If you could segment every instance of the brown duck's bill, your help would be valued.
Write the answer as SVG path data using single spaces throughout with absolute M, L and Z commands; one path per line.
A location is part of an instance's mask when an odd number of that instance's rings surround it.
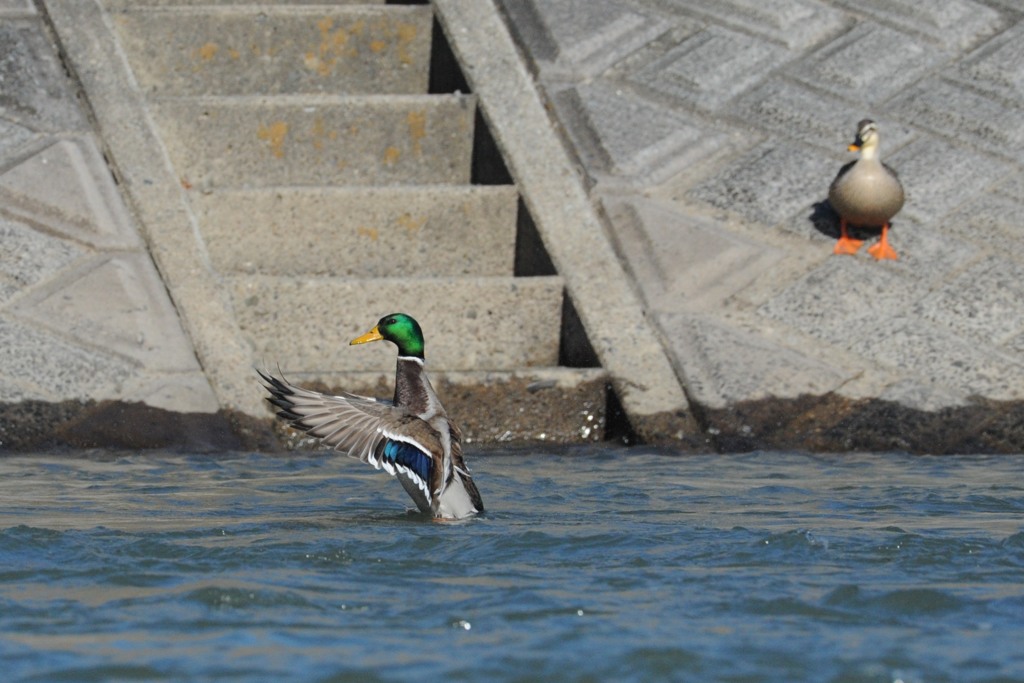
M 848 147 L 848 151 L 853 152 L 859 151 L 861 147 L 861 145 L 856 143 L 851 143 Z
M 350 342 L 350 345 L 362 344 L 370 342 L 384 339 L 380 333 L 376 325 L 373 329 L 361 336 L 354 339 Z

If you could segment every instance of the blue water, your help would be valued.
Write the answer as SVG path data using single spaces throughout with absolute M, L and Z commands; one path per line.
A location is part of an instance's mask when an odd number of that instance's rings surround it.
M 465 523 L 436 523 L 405 510 L 411 504 L 397 483 L 345 457 L 327 454 L 187 456 L 167 453 L 0 457 L 0 677 L 5 681 L 874 681 L 1024 681 L 1024 457 L 756 454 L 737 456 L 678 456 L 639 448 L 555 453 L 536 451 L 479 453 L 470 461 L 489 513 Z

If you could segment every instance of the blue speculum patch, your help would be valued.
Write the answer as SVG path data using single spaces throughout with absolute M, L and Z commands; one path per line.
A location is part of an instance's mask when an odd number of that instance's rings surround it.
M 431 459 L 414 445 L 405 442 L 390 440 L 386 443 L 383 454 L 397 464 L 402 465 L 410 469 L 426 483 L 430 482 Z

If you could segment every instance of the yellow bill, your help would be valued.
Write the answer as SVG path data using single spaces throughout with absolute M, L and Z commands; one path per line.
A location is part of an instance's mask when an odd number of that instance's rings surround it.
M 350 345 L 356 345 L 384 339 L 384 338 L 380 333 L 377 326 L 370 330 L 370 331 L 361 336 L 354 339 L 350 342 Z

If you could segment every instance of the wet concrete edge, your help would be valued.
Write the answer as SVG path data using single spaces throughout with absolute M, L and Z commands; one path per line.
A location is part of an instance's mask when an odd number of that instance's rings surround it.
M 502 400 L 500 394 L 518 396 L 529 389 L 525 386 L 512 389 L 461 387 L 449 397 L 449 411 L 457 418 L 472 416 L 463 423 L 469 448 L 500 444 L 511 447 L 603 443 L 669 445 L 678 453 L 729 453 L 774 450 L 826 453 L 855 452 L 905 452 L 917 454 L 1008 454 L 1024 452 L 1024 401 L 1003 402 L 977 398 L 972 404 L 928 412 L 877 399 L 853 400 L 833 394 L 742 402 L 725 408 L 701 410 L 702 430 L 679 437 L 687 421 L 671 413 L 644 417 L 646 440 L 639 440 L 635 426 L 625 422 L 612 401 L 592 414 L 596 428 L 581 439 L 578 424 L 552 425 L 545 423 L 552 401 L 573 400 L 573 395 L 555 391 L 533 401 L 529 412 L 523 412 L 520 399 Z M 314 441 L 272 419 L 254 418 L 232 410 L 210 414 L 173 412 L 136 403 L 112 401 L 27 402 L 0 404 L 0 455 L 31 451 L 102 448 L 140 450 L 169 449 L 200 453 L 246 450 L 274 452 L 312 447 Z M 491 431 L 492 425 L 516 426 L 516 430 Z M 581 406 L 581 415 L 594 408 Z M 544 424 L 544 432 L 531 431 Z

